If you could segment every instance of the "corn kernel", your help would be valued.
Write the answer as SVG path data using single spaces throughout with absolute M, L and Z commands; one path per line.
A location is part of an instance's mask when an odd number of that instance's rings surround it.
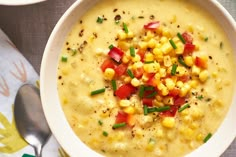
M 199 75 L 200 73 L 200 68 L 195 65 L 193 65 L 192 68 L 192 74 L 195 75 Z
M 189 84 L 185 83 L 184 85 L 180 90 L 180 97 L 182 97 L 186 96 L 189 91 L 191 88 Z
M 104 79 L 107 80 L 112 80 L 113 79 L 115 75 L 115 71 L 111 68 L 107 68 L 104 73 Z
M 144 64 L 144 66 L 143 67 L 145 72 L 150 73 L 154 73 L 158 72 L 160 68 L 160 64 L 156 62 L 148 64 Z
M 130 83 L 131 81 L 131 77 L 125 77 L 124 80 L 125 83 Z
M 175 125 L 175 118 L 173 117 L 164 117 L 162 121 L 162 125 L 167 128 L 173 128 Z
M 145 42 L 142 41 L 138 43 L 139 48 L 145 50 L 143 49 L 147 49 L 148 44 L 149 43 Z
M 189 66 L 189 67 L 193 66 L 194 62 L 193 57 L 191 56 L 188 56 L 184 57 L 184 60 L 185 64 Z
M 217 78 L 218 77 L 218 73 L 217 72 L 213 72 L 212 75 L 212 77 Z
M 167 105 L 173 105 L 174 103 L 174 101 L 173 97 L 170 97 L 168 96 L 163 98 L 163 103 Z
M 118 47 L 125 51 L 127 51 L 130 47 L 130 43 L 127 42 L 122 40 L 123 41 L 119 40 L 117 44 Z
M 122 58 L 122 62 L 124 63 L 128 63 L 130 60 L 130 56 L 124 55 Z
M 160 39 L 160 43 L 163 44 L 168 42 L 168 38 L 164 36 L 163 35 Z
M 161 25 L 157 28 L 156 32 L 157 34 L 162 35 L 163 25 Z
M 194 29 L 192 24 L 189 24 L 187 30 L 192 33 L 194 32 Z
M 163 129 L 158 129 L 156 132 L 156 137 L 161 138 L 164 136 Z
M 168 42 L 167 42 L 163 44 L 161 48 L 161 51 L 164 53 L 162 54 L 167 54 L 171 52 L 173 49 L 172 45 Z
M 127 34 L 122 30 L 120 30 L 117 35 L 117 37 L 121 40 L 125 40 L 127 38 Z
M 166 69 L 164 68 L 160 68 L 159 73 L 161 78 L 162 77 L 166 77 Z
M 168 89 L 166 88 L 168 87 L 164 87 L 161 91 L 161 94 L 164 96 L 168 95 L 169 93 Z
M 196 138 L 198 141 L 202 141 L 203 140 L 203 136 L 202 133 L 199 133 Z
M 144 67 L 143 66 L 143 64 L 140 60 L 139 62 L 135 62 L 132 66 L 132 69 L 136 70 L 136 69 Z
M 135 108 L 131 106 L 127 107 L 126 106 L 123 110 L 125 113 L 130 114 L 134 114 L 135 112 Z
M 133 38 L 134 37 L 134 33 L 130 31 L 127 33 L 127 38 Z
M 168 78 L 166 79 L 165 80 L 167 89 L 170 90 L 174 89 L 175 85 L 174 81 L 172 79 Z
M 162 31 L 162 35 L 167 37 L 167 38 L 171 37 L 171 35 L 170 30 L 166 27 L 164 27 Z
M 201 82 L 205 82 L 208 78 L 209 76 L 209 72 L 207 70 L 203 70 L 201 73 L 200 71 L 199 78 Z
M 178 66 L 176 70 L 176 75 L 179 76 L 183 76 L 187 74 L 187 71 L 185 67 L 179 66 Z
M 124 99 L 122 99 L 122 101 L 121 99 L 119 103 L 120 107 L 126 107 L 131 106 L 131 101 Z
M 157 86 L 158 89 L 161 90 L 165 88 L 166 88 L 164 84 L 160 82 Z
M 154 48 L 153 51 L 154 56 L 155 54 L 155 58 L 159 59 L 160 60 L 164 59 L 163 58 L 163 54 L 160 48 Z
M 148 47 L 150 48 L 154 48 L 156 45 L 156 40 L 154 39 L 150 39 L 148 42 Z
M 195 45 L 195 46 L 194 50 L 197 51 L 200 49 L 200 44 L 199 43 L 195 41 L 193 44 Z M 205 37 L 204 38 L 205 40 Z
M 177 81 L 176 85 L 178 88 L 182 88 L 184 84 L 182 81 Z
M 170 67 L 172 64 L 171 58 L 168 54 L 167 56 L 164 56 L 164 66 L 166 67 Z
M 140 55 L 136 54 L 135 57 L 133 57 L 131 58 L 133 62 L 137 62 L 141 60 L 141 59 Z
M 176 45 L 177 49 L 176 47 L 175 53 L 181 55 L 179 54 L 183 54 L 184 50 L 184 46 L 181 42 L 177 42 Z
M 133 78 L 131 81 L 132 86 L 137 87 L 140 85 L 140 81 L 136 78 Z
M 198 85 L 198 81 L 196 80 L 191 80 L 190 83 L 191 88 L 196 88 Z
M 145 56 L 145 61 L 153 61 L 154 59 L 154 57 L 152 53 L 146 53 Z
M 192 107 L 191 110 L 191 115 L 194 120 L 196 120 L 203 117 L 203 115 L 204 115 L 202 110 L 196 107 Z

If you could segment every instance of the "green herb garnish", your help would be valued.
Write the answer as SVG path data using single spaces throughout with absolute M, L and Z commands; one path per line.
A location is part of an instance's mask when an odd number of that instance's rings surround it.
M 134 75 L 130 69 L 129 70 L 128 68 L 127 73 L 131 78 L 134 78 Z
M 123 127 L 127 126 L 126 125 L 126 123 L 124 122 L 122 123 L 118 123 L 113 125 L 112 128 L 115 129 Z
M 128 29 L 127 24 L 125 23 L 123 23 L 123 28 L 126 34 L 129 32 Z
M 102 135 L 103 133 L 103 136 L 107 137 L 108 135 L 109 134 L 105 131 L 103 131 Z
M 134 47 L 130 47 L 130 55 L 133 57 L 135 57 L 135 51 Z
M 206 38 L 205 36 L 204 41 L 207 42 L 209 38 L 207 36 Z
M 154 92 L 146 96 L 146 98 L 152 98 L 156 96 L 158 94 L 157 91 L 154 91 Z
M 111 43 L 111 45 L 109 47 L 110 50 L 114 47 Z
M 182 35 L 178 32 L 177 35 L 179 39 L 180 39 L 183 44 L 187 43 L 186 42 Z
M 176 74 L 176 72 L 178 65 L 177 64 L 173 64 L 172 66 L 171 73 L 172 76 Z
M 139 89 L 139 97 L 142 98 L 143 98 L 144 94 L 145 86 L 143 85 L 141 85 Z
M 203 140 L 204 143 L 206 143 L 212 136 L 211 132 L 210 134 L 209 132 L 208 134 Z
M 186 109 L 190 107 L 190 104 L 187 104 L 178 109 L 178 112 L 181 112 Z
M 169 41 L 173 48 L 176 49 L 177 49 L 177 47 L 173 40 L 171 38 Z
M 105 92 L 105 88 L 102 88 L 91 92 L 91 96 L 99 94 Z
M 103 124 L 104 123 L 100 120 L 98 120 L 98 123 L 101 127 Z
M 196 99 L 202 100 L 203 98 L 203 96 L 201 95 L 196 97 L 198 98 Z
M 103 21 L 104 19 L 102 17 L 98 17 L 96 22 L 100 24 L 104 22 Z
M 144 111 L 144 115 L 147 115 L 148 113 L 148 109 L 147 105 L 144 105 L 143 107 Z
M 117 89 L 117 87 L 116 80 L 113 80 L 111 81 L 113 90 L 116 91 Z
M 67 62 L 68 58 L 67 56 L 62 56 L 61 59 L 62 62 Z
M 179 56 L 178 58 L 178 62 L 185 67 L 188 68 L 188 66 L 184 61 L 182 56 Z
M 145 61 L 144 64 L 149 64 L 154 63 L 154 61 Z

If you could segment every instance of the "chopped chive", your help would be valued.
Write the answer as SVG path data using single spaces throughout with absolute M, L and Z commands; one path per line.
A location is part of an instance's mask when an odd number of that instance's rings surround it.
M 208 37 L 205 37 L 204 40 L 206 43 L 208 41 Z
M 102 135 L 103 133 L 103 136 L 107 137 L 108 135 L 109 134 L 105 131 L 103 131 Z
M 183 44 L 187 43 L 186 42 L 182 35 L 178 32 L 177 35 L 179 39 L 180 39 Z
M 178 58 L 178 62 L 185 67 L 188 68 L 188 66 L 184 61 L 182 56 L 179 56 Z
M 181 112 L 186 109 L 190 107 L 190 104 L 187 104 L 178 109 L 178 112 Z
M 223 47 L 223 42 L 220 42 L 220 49 L 224 48 Z
M 161 112 L 170 110 L 170 106 L 165 106 L 157 108 L 156 107 L 156 112 Z
M 78 51 L 76 49 L 72 49 L 72 56 L 76 55 Z
M 62 62 L 67 62 L 68 59 L 67 56 L 62 56 L 61 59 Z
M 113 90 L 116 91 L 117 89 L 117 87 L 116 80 L 113 80 L 111 81 Z
M 104 19 L 102 17 L 98 17 L 96 22 L 101 24 L 101 22 L 102 24 Z
M 144 94 L 145 87 L 143 86 L 145 85 L 141 85 L 139 89 L 139 97 L 142 98 L 143 98 Z
M 131 78 L 134 78 L 134 75 L 130 69 L 129 70 L 128 68 L 127 73 Z
M 176 74 L 176 72 L 178 65 L 177 64 L 173 64 L 171 71 L 171 74 L 172 76 Z
M 145 61 L 144 64 L 149 64 L 154 63 L 154 61 Z
M 154 91 L 154 92 L 146 96 L 146 98 L 152 98 L 156 96 L 157 95 L 157 91 Z
M 128 29 L 127 24 L 125 23 L 123 23 L 123 28 L 126 34 L 129 32 Z
M 196 99 L 202 100 L 203 98 L 203 96 L 201 95 L 196 97 L 198 98 Z
M 154 87 L 152 86 L 144 86 L 144 90 L 148 91 L 153 90 L 154 90 Z
M 212 136 L 211 132 L 210 134 L 209 132 L 208 134 L 203 140 L 204 143 L 206 143 Z
M 147 115 L 148 113 L 148 109 L 147 105 L 144 105 L 143 107 L 144 111 L 144 115 Z
M 109 47 L 110 50 L 114 47 L 111 43 L 111 45 Z
M 118 123 L 113 125 L 112 128 L 115 129 L 123 127 L 127 126 L 126 125 L 126 123 L 124 122 L 122 123 Z
M 94 95 L 99 94 L 105 92 L 105 88 L 102 88 L 91 92 L 91 95 Z
M 98 123 L 101 127 L 103 124 L 104 123 L 100 120 L 98 120 Z
M 134 47 L 130 47 L 130 55 L 133 57 L 135 57 L 135 51 Z
M 171 38 L 169 41 L 173 48 L 176 49 L 177 49 L 177 47 L 173 40 Z

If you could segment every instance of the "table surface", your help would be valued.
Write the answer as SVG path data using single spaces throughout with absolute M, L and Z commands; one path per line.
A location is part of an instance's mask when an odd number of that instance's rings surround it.
M 0 6 L 0 27 L 10 38 L 16 46 L 28 60 L 33 66 L 39 74 L 41 61 L 43 54 L 44 48 L 52 30 L 59 19 L 66 10 L 75 0 L 48 0 L 42 3 L 26 6 Z M 223 5 L 230 13 L 236 20 L 236 0 L 219 0 Z M 234 141 L 221 157 L 236 157 L 236 138 Z

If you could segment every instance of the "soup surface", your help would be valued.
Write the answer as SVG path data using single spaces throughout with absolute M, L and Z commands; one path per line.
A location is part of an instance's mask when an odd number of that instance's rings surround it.
M 120 157 L 134 157 L 152 156 L 171 157 L 184 156 L 209 140 L 221 123 L 227 112 L 232 100 L 234 74 L 233 65 L 233 52 L 223 31 L 213 18 L 207 13 L 196 5 L 184 0 L 129 0 L 125 1 L 111 0 L 101 0 L 96 6 L 91 9 L 80 19 L 76 23 L 67 37 L 59 59 L 58 68 L 58 91 L 62 107 L 69 123 L 73 130 L 83 142 L 94 150 L 105 156 Z

